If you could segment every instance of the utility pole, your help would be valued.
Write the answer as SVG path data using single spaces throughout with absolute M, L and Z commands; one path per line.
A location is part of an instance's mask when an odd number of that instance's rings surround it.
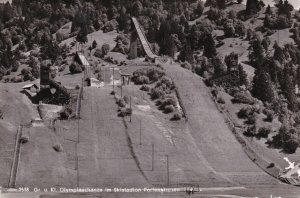
M 121 83 L 121 99 L 123 96 L 123 92 L 122 87 L 123 87 Z
M 77 139 L 77 143 L 79 143 L 79 130 L 80 132 L 79 127 L 79 119 L 77 119 L 78 130 Z
M 131 99 L 131 95 L 130 98 L 130 112 L 131 110 L 130 117 L 130 123 L 132 120 L 132 110 Z
M 168 186 L 170 182 L 169 179 L 169 157 L 170 156 L 166 155 L 167 159 L 167 182 Z
M 78 166 L 79 162 L 78 164 L 79 158 L 78 160 L 78 155 L 76 156 L 77 170 L 77 187 L 79 187 L 79 166 L 78 168 L 79 164 Z
M 140 134 L 139 138 L 140 142 L 140 145 L 142 145 L 142 120 L 140 120 Z
M 152 171 L 154 171 L 154 143 L 152 143 Z
M 115 89 L 115 67 L 113 67 L 113 89 Z

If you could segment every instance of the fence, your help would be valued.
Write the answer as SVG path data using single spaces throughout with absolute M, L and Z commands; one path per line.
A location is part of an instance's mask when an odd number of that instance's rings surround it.
M 22 126 L 19 126 L 18 129 L 16 136 L 16 140 L 15 144 L 14 155 L 12 165 L 10 176 L 8 187 L 10 188 L 14 188 L 15 186 L 18 167 L 20 156 L 20 140 L 22 133 Z

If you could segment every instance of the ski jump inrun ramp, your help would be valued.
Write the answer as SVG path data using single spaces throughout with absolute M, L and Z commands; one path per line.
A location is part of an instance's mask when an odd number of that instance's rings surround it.
M 146 54 L 150 59 L 155 59 L 160 57 L 154 53 L 150 46 L 150 43 L 148 42 L 144 33 L 142 30 L 138 21 L 135 17 L 132 17 L 132 21 L 135 29 L 137 33 L 138 37 L 141 42 L 143 48 Z

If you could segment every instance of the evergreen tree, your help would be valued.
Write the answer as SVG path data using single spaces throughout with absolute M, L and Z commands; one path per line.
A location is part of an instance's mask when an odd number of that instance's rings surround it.
M 242 65 L 240 63 L 238 66 L 240 81 L 240 85 L 243 85 L 248 86 L 249 83 L 248 80 L 247 74 L 244 69 Z
M 282 48 L 276 43 L 274 45 L 274 51 L 275 49 L 274 54 L 274 60 L 278 60 L 277 61 L 282 64 L 285 60 L 285 56 Z
M 167 55 L 173 58 L 174 58 L 176 51 L 176 46 L 174 41 L 171 35 L 167 36 L 161 43 L 160 48 L 160 54 Z
M 284 14 L 285 15 L 289 18 L 291 17 L 291 13 L 294 9 L 292 5 L 286 0 L 283 3 L 283 0 L 279 0 L 279 2 L 275 5 L 278 9 L 278 15 Z
M 123 6 L 120 11 L 119 18 L 118 16 L 119 29 L 121 30 L 125 30 L 123 31 L 127 32 L 129 31 L 129 27 L 128 23 L 129 19 L 127 14 L 126 12 L 126 8 Z
M 170 25 L 169 21 L 165 20 L 161 23 L 159 30 L 157 34 L 157 38 L 159 45 L 160 43 L 160 46 L 163 41 L 164 43 L 167 38 L 168 36 L 169 38 L 172 33 L 171 30 L 171 23 Z
M 294 7 L 287 1 L 289 0 L 285 0 L 283 10 L 284 8 L 284 14 L 286 14 L 288 18 L 291 18 L 291 13 L 294 9 Z
M 259 10 L 260 12 L 261 7 L 265 6 L 263 5 L 265 4 L 261 1 L 257 0 L 247 0 L 246 7 L 246 13 L 249 15 L 256 14 Z
M 193 50 L 192 50 L 190 41 L 188 40 L 183 48 L 180 53 L 178 59 L 183 62 L 188 61 L 186 62 L 193 63 L 194 61 L 193 54 Z
M 262 45 L 265 51 L 267 52 L 269 47 L 271 43 L 271 41 L 269 37 L 265 37 L 262 41 Z
M 202 1 L 199 1 L 195 10 L 194 9 L 194 14 L 199 17 L 203 14 L 204 9 L 204 5 Z
M 293 111 L 297 111 L 298 109 L 298 105 L 297 98 L 295 92 L 295 86 L 293 81 L 293 77 L 288 74 L 290 73 L 287 68 L 286 69 L 285 67 L 283 80 L 282 85 L 283 83 L 282 89 L 283 93 L 286 98 L 288 102 L 288 108 Z
M 12 19 L 13 17 L 14 12 L 12 7 L 8 1 L 4 4 L 3 11 L 4 12 L 0 14 L 2 14 L 1 18 L 2 17 L 4 23 Z
M 236 68 L 238 65 L 238 54 L 233 52 L 232 52 L 228 55 L 226 55 L 224 60 L 227 66 L 227 70 L 230 71 L 232 67 L 233 68 Z
M 273 14 L 272 13 L 272 11 L 270 6 L 269 3 L 266 9 L 266 12 L 265 13 L 269 15 Z
M 212 57 L 210 61 L 211 61 L 211 63 L 214 69 L 214 75 L 217 76 L 221 76 L 226 74 L 227 73 L 227 69 L 223 61 L 222 62 L 222 57 L 219 55 Z
M 88 42 L 88 38 L 87 37 L 88 33 L 87 26 L 85 25 L 83 25 L 80 29 L 79 33 L 77 35 L 76 40 L 81 44 Z
M 264 70 L 260 69 L 258 69 L 257 71 L 256 69 L 255 75 L 253 79 L 253 86 L 251 91 L 254 97 L 255 97 L 263 101 L 264 102 L 272 102 L 274 99 L 274 91 L 270 77 Z
M 217 0 L 217 7 L 220 9 L 225 9 L 226 7 L 226 1 L 224 0 Z
M 274 5 L 279 9 L 277 10 L 278 14 L 280 14 L 284 13 L 284 11 L 283 6 L 284 8 L 283 4 L 283 0 L 278 0 L 280 1 L 276 4 Z
M 262 45 L 260 40 L 257 38 L 256 38 L 250 42 L 250 46 L 249 59 L 254 65 L 254 66 L 258 68 L 262 63 L 264 59 L 265 55 L 265 51 Z
M 207 57 L 208 58 L 212 58 L 210 57 L 216 56 L 217 53 L 214 40 L 212 36 L 212 34 L 208 33 L 205 37 L 204 48 L 203 55 Z
M 264 26 L 268 28 L 273 28 L 274 23 L 273 22 L 270 15 L 269 14 L 265 14 L 264 22 Z

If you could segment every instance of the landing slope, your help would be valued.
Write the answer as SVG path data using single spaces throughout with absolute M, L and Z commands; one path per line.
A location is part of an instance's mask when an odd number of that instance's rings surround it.
M 235 138 L 231 131 L 228 127 L 223 117 L 214 104 L 202 79 L 189 71 L 182 68 L 178 65 L 163 65 L 168 75 L 172 78 L 176 85 L 182 99 L 182 102 L 186 110 L 191 136 L 194 138 L 197 145 L 212 168 L 217 172 L 228 178 L 230 180 L 238 184 L 243 185 L 266 184 L 274 184 L 278 182 L 275 179 L 269 176 L 253 163 L 244 152 L 239 142 Z

